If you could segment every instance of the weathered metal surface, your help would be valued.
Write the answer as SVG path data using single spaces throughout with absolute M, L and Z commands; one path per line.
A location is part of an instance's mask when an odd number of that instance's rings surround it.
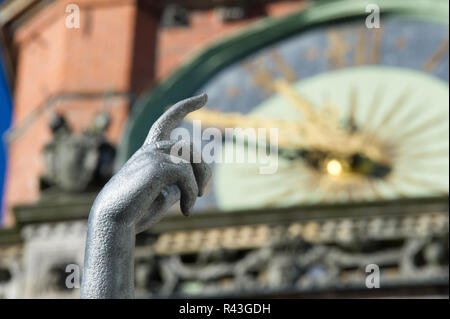
M 175 164 L 170 153 L 172 146 L 179 141 L 169 141 L 171 131 L 176 128 L 188 113 L 201 107 L 208 101 L 205 94 L 178 102 L 154 123 L 143 145 L 111 179 L 102 190 L 95 201 L 89 216 L 83 280 L 81 290 L 81 298 L 134 298 L 134 250 L 136 233 L 146 230 L 160 219 L 170 206 L 179 200 L 181 210 L 185 217 L 189 215 L 197 197 L 201 195 L 211 175 L 210 167 L 203 162 L 196 163 L 188 159 Z M 192 159 L 194 150 L 191 144 L 190 150 Z

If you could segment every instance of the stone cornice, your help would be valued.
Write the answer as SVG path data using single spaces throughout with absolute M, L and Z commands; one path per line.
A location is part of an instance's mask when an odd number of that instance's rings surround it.
M 287 224 L 294 221 L 315 220 L 325 220 L 335 218 L 368 218 L 380 216 L 395 217 L 406 217 L 410 215 L 426 213 L 448 212 L 448 196 L 438 198 L 426 198 L 391 200 L 384 201 L 340 204 L 307 205 L 284 208 L 276 208 L 240 211 L 224 212 L 213 211 L 205 212 L 195 212 L 188 218 L 170 213 L 153 228 L 151 232 L 160 233 L 169 231 L 202 229 L 213 227 L 219 227 L 262 224 Z M 22 226 L 28 224 L 63 221 L 87 218 L 96 194 L 87 194 L 85 195 L 71 195 L 62 200 L 48 200 L 32 205 L 14 206 L 14 212 L 18 225 Z
M 2 249 L 1 247 L 6 245 L 9 246 L 23 242 L 22 241 L 22 237 L 21 237 L 19 229 L 15 228 L 7 229 L 1 229 L 0 227 L 0 249 Z

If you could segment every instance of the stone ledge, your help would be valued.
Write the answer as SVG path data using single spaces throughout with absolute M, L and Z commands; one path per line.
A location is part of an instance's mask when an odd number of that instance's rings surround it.
M 277 208 L 223 212 L 217 211 L 195 212 L 188 218 L 170 213 L 152 228 L 151 232 L 158 233 L 176 230 L 187 230 L 226 226 L 262 224 L 280 224 L 310 219 L 321 220 L 333 218 L 352 217 L 397 216 L 406 216 L 411 214 L 444 212 L 448 212 L 449 198 L 445 197 L 389 200 L 374 202 L 369 202 L 338 204 L 307 205 L 284 208 Z M 42 202 L 32 205 L 21 205 L 13 208 L 18 226 L 35 223 L 54 222 L 81 219 L 87 219 L 88 215 L 96 194 L 68 196 L 64 201 L 55 200 Z
M 0 228 L 0 247 L 6 245 L 8 246 L 20 243 L 22 242 L 22 238 L 19 229 L 15 228 L 10 228 L 8 229 L 4 228 Z

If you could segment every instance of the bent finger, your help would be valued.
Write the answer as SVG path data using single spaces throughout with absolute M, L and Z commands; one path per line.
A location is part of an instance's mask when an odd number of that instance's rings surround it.
M 202 157 L 200 152 L 194 147 L 193 143 L 190 143 L 183 140 L 177 141 L 173 140 L 156 142 L 156 147 L 160 150 L 164 152 L 165 154 L 180 158 L 186 163 L 189 162 L 192 166 L 195 178 L 197 183 L 198 189 L 198 196 L 202 196 L 207 185 L 210 179 L 212 174 L 210 166 L 206 163 Z M 178 154 L 178 150 L 182 149 L 182 155 Z
M 198 187 L 195 176 L 193 172 L 192 166 L 188 165 L 177 165 L 176 169 L 177 179 L 176 184 L 180 190 L 181 194 L 180 203 L 181 212 L 186 216 L 188 216 L 195 203 L 196 199 L 198 195 Z
M 180 199 L 181 193 L 177 185 L 170 185 L 163 188 L 161 192 L 152 204 L 149 210 L 139 221 L 136 226 L 136 233 L 139 233 L 148 229 L 154 224 L 160 220 L 170 207 L 176 203 Z

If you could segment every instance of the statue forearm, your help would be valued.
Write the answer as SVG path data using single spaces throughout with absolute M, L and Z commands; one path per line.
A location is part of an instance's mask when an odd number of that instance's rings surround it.
M 89 219 L 84 269 L 81 291 L 81 298 L 134 298 L 134 262 L 135 230 L 133 225 L 125 225 L 114 221 L 111 213 L 91 211 Z
M 134 298 L 134 253 L 136 232 L 144 231 L 160 219 L 170 206 L 179 201 L 181 210 L 184 215 L 189 215 L 197 197 L 202 195 L 211 174 L 210 168 L 202 160 L 200 163 L 188 161 L 195 156 L 192 143 L 188 143 L 190 157 L 176 162 L 170 154 L 172 149 L 179 141 L 170 139 L 170 132 L 177 127 L 187 114 L 198 109 L 206 103 L 206 94 L 178 102 L 154 123 L 144 144 L 110 180 L 104 187 L 97 198 L 90 212 L 85 253 L 84 272 L 82 280 L 81 298 Z

